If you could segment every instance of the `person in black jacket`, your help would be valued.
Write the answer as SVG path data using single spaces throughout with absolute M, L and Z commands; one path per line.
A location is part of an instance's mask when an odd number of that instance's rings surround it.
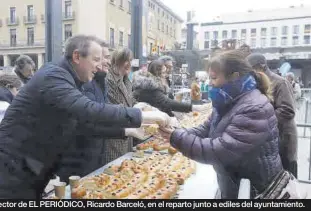
M 14 70 L 16 74 L 22 81 L 25 84 L 31 79 L 34 73 L 35 68 L 35 64 L 33 60 L 29 56 L 25 55 L 20 55 L 15 62 L 15 68 Z
M 167 92 L 168 89 L 165 82 L 166 78 L 166 68 L 164 64 L 161 60 L 154 60 L 149 64 L 148 68 L 148 72 L 138 72 L 135 76 L 133 82 L 133 95 L 137 102 L 143 102 L 147 103 L 156 108 L 166 113 L 172 117 L 174 116 L 173 111 L 187 113 L 193 111 L 205 111 L 208 107 L 204 105 L 193 105 L 185 103 L 181 103 L 168 97 Z
M 106 127 L 139 127 L 143 124 L 159 122 L 162 126 L 169 122 L 168 116 L 158 112 L 143 112 L 138 109 L 106 104 L 102 104 L 92 101 L 81 92 L 83 83 L 91 81 L 96 73 L 101 67 L 102 49 L 96 37 L 79 35 L 69 38 L 65 47 L 64 58 L 58 63 L 48 63 L 38 70 L 31 80 L 22 88 L 7 110 L 5 116 L 0 125 L 0 198 L 13 198 L 26 199 L 41 198 L 45 187 L 55 171 L 63 153 L 76 129 L 78 123 L 84 126 L 83 131 L 78 131 L 84 134 L 106 136 Z
M 22 85 L 21 81 L 19 80 L 18 76 L 11 74 L 4 74 L 0 76 L 0 123 L 3 118 L 5 114 L 6 110 L 12 102 L 14 98 L 17 94 Z
M 95 170 L 107 164 L 106 157 L 107 151 L 112 150 L 107 147 L 107 137 L 124 138 L 128 136 L 132 136 L 136 137 L 140 131 L 143 136 L 143 132 L 139 129 L 129 128 L 108 127 L 104 137 L 92 135 L 88 136 L 80 133 L 73 137 L 70 145 L 63 156 L 56 173 L 62 181 L 68 182 L 70 176 L 74 175 L 85 176 Z M 84 90 L 83 93 L 90 99 L 102 104 L 109 103 L 109 100 L 107 96 L 107 89 L 105 81 L 106 73 L 108 72 L 110 61 L 110 55 L 107 42 L 99 41 L 102 48 L 103 57 L 102 64 L 102 69 L 95 74 L 94 80 L 83 85 Z M 82 129 L 85 125 L 81 125 Z M 114 141 L 115 139 L 109 141 Z

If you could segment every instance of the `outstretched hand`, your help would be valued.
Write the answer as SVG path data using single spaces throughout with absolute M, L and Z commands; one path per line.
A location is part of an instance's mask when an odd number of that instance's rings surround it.
M 170 127 L 171 128 L 168 128 L 160 127 L 159 130 L 160 135 L 165 139 L 169 141 L 170 141 L 172 133 L 173 133 L 175 129 Z

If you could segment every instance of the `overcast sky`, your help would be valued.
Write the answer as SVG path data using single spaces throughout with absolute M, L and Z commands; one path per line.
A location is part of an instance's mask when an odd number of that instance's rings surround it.
M 192 10 L 196 11 L 196 20 L 200 22 L 208 21 L 212 20 L 212 18 L 225 13 L 244 12 L 250 9 L 254 10 L 272 8 L 279 8 L 288 7 L 293 5 L 295 6 L 299 6 L 302 4 L 307 5 L 311 5 L 311 0 L 162 0 L 163 3 L 169 7 L 176 13 L 185 20 L 186 20 L 187 11 Z

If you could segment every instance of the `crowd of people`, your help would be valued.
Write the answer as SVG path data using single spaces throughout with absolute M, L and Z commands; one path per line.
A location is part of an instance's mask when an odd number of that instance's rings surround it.
M 93 36 L 77 35 L 67 40 L 63 57 L 58 63 L 46 63 L 35 73 L 35 65 L 29 57 L 21 56 L 16 62 L 15 75 L 0 75 L 0 113 L 2 120 L 0 126 L 0 198 L 41 198 L 47 183 L 57 174 L 62 181 L 68 181 L 69 176 L 74 175 L 84 176 L 132 150 L 135 140 L 141 140 L 144 135 L 142 126 L 146 124 L 159 124 L 161 133 L 172 145 L 186 156 L 196 161 L 212 165 L 216 171 L 220 190 L 218 198 L 229 199 L 237 198 L 239 182 L 243 177 L 251 181 L 252 198 L 297 198 L 302 197 L 288 187 L 294 183 L 297 176 L 297 129 L 294 121 L 295 109 L 293 87 L 288 80 L 272 72 L 269 68 L 263 55 L 254 53 L 247 56 L 238 50 L 219 52 L 209 62 L 209 94 L 213 107 L 213 113 L 204 124 L 198 127 L 188 129 L 172 127 L 174 120 L 174 111 L 187 113 L 192 111 L 205 112 L 210 107 L 203 104 L 184 103 L 175 100 L 171 90 L 169 76 L 173 69 L 173 58 L 166 56 L 151 61 L 146 68 L 136 71 L 130 81 L 132 53 L 129 49 L 115 50 L 111 56 L 108 43 Z

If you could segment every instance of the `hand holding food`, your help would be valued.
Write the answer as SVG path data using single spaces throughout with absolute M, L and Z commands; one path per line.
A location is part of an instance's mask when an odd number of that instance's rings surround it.
M 170 118 L 166 113 L 159 111 L 143 111 L 142 114 L 142 122 L 143 126 L 145 124 L 149 125 L 152 124 L 158 124 L 159 126 L 166 127 L 168 124 L 169 126 Z
M 145 132 L 143 128 L 126 128 L 125 131 L 125 135 L 129 137 L 133 137 L 138 139 L 140 140 L 144 140 L 145 138 Z

